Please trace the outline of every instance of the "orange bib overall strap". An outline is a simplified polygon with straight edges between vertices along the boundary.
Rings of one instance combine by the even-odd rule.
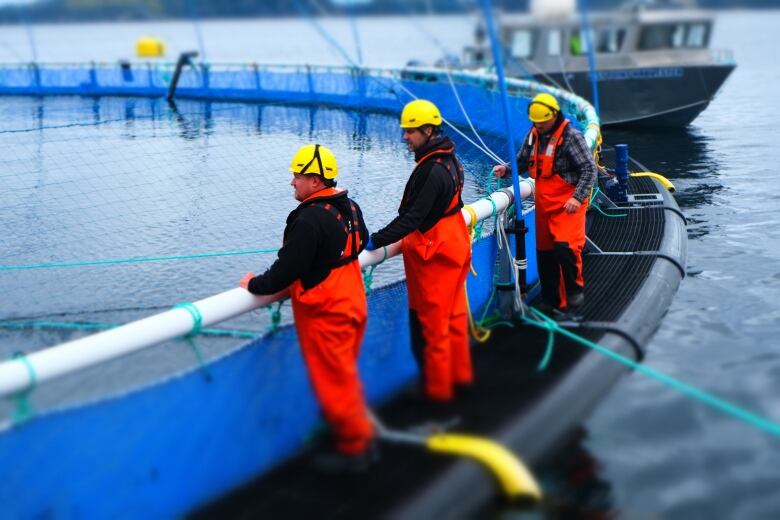
[[[365,331],[367,316],[367,305],[359,263],[356,259],[360,244],[358,216],[352,204],[349,225],[341,220],[348,238],[346,247],[335,267],[324,281],[312,288],[306,290],[299,279],[291,287],[291,298],[296,329],[312,385],[325,417],[335,434],[337,449],[343,453],[352,454],[364,452],[373,436],[373,429],[367,414],[357,367],[358,358]],[[319,197],[311,197],[304,202],[327,196],[318,192]]]
[[[425,395],[430,399],[442,401],[452,400],[454,385],[472,383],[473,377],[468,335],[467,314],[464,286],[470,265],[471,246],[468,232],[460,211],[461,179],[443,218],[424,234],[417,229],[403,238],[402,245],[403,258],[406,273],[412,335],[413,351],[420,367]],[[459,174],[447,167],[456,182]]]

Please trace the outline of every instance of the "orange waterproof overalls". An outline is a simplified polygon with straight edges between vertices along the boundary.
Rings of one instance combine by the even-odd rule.
[[[301,203],[316,205],[330,212],[342,225],[347,238],[345,249],[326,279],[314,287],[305,290],[300,280],[295,281],[290,288],[293,312],[299,340],[311,382],[326,419],[334,432],[337,450],[346,454],[362,453],[373,436],[373,429],[367,415],[357,368],[357,361],[365,330],[367,317],[367,307],[361,271],[357,258],[360,247],[359,222],[355,206],[350,201],[351,215],[347,222],[339,211],[322,199],[340,193],[334,188],[328,188],[314,194]]]
[[[554,161],[555,155],[569,121],[565,119],[551,136],[543,153],[539,153],[539,134],[534,126],[531,131],[533,142],[528,169],[530,176],[535,179],[535,216],[538,265],[543,297],[550,303],[562,307],[566,307],[566,295],[582,291],[584,286],[582,271],[582,252],[585,242],[585,221],[588,204],[586,199],[574,214],[565,213],[564,205],[574,194],[576,187],[566,181],[554,171]]]
[[[431,228],[425,232],[416,229],[402,239],[402,249],[407,285],[411,320],[418,319],[422,334],[421,370],[425,396],[435,401],[447,401],[453,398],[454,384],[469,384],[473,379],[468,333],[466,299],[464,286],[470,265],[471,247],[469,234],[460,211],[463,181],[462,167],[450,150],[435,150],[417,161],[417,169],[427,160],[432,160],[446,168],[454,182],[455,192],[442,218]],[[413,328],[412,341],[415,342],[414,323],[409,323]]]

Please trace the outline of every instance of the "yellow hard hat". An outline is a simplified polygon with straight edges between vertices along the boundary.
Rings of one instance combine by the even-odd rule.
[[[401,114],[400,123],[400,128],[418,128],[424,125],[429,125],[440,126],[442,123],[441,115],[438,109],[432,102],[422,99],[417,99],[406,104]]]
[[[308,174],[319,175],[329,180],[336,178],[338,174],[338,168],[335,157],[331,151],[327,148],[318,144],[310,144],[302,147],[298,150],[292,159],[289,172],[296,174]]]
[[[560,109],[558,102],[552,95],[545,93],[540,93],[534,97],[528,107],[528,116],[530,120],[535,123],[545,122],[555,118]]]

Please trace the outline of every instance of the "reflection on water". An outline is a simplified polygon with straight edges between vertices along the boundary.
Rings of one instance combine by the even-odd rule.
[[[478,516],[506,520],[527,520],[540,518],[582,520],[604,520],[618,517],[612,483],[605,479],[602,465],[596,456],[583,444],[587,437],[587,429],[580,428],[571,434],[570,439],[551,456],[544,466],[535,469],[535,474],[544,492],[544,499],[538,510],[502,505],[488,511],[482,511]]]

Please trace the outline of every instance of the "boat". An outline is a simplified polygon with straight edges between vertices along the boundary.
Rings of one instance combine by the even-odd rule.
[[[731,51],[709,48],[715,21],[713,13],[684,5],[635,3],[610,11],[588,12],[588,34],[583,31],[583,19],[572,6],[561,8],[555,3],[536,2],[538,8],[526,14],[504,13],[498,19],[501,37],[507,51],[505,67],[508,75],[527,78],[575,92],[595,105],[588,45],[592,41],[599,114],[603,127],[683,127],[691,123],[712,101],[736,66]],[[467,69],[492,68],[492,60],[484,29],[480,25],[475,32],[475,44],[464,48],[461,64]]]
[[[97,398],[41,409],[23,419],[0,422],[0,467],[6,468],[0,499],[8,516],[169,517],[231,511],[350,516],[370,512],[416,518],[442,512],[462,514],[485,507],[503,490],[493,475],[471,461],[429,454],[419,445],[383,442],[381,463],[366,477],[325,480],[309,471],[308,458],[326,445],[317,432],[321,421],[296,344],[295,330],[289,323],[222,355]],[[474,346],[478,385],[461,406],[458,425],[442,425],[445,437],[459,433],[479,436],[513,468],[533,467],[563,441],[627,369],[566,335],[575,334],[629,360],[641,360],[646,342],[658,326],[684,274],[686,251],[685,222],[667,189],[652,177],[638,176],[622,180],[628,194],[621,203],[594,196],[599,209],[588,216],[589,254],[585,257],[586,303],[583,320],[555,324],[541,317],[495,333],[493,342]],[[170,93],[171,71],[166,65],[90,65],[82,66],[20,66],[0,70],[0,95],[118,96],[283,103],[399,113],[412,94],[437,101],[443,114],[456,128],[472,126],[485,136],[501,136],[503,127],[494,117],[467,118],[465,107],[482,114],[500,111],[501,99],[495,76],[471,72],[446,72],[439,69],[387,70],[302,66],[195,67],[180,71],[178,89]],[[165,341],[194,335],[205,327],[276,301],[235,288],[116,328],[0,362],[0,396],[10,396],[20,409],[29,394],[48,384],[56,394],[58,379],[136,352]],[[387,429],[383,438],[406,440],[425,415],[401,395],[417,376],[410,350],[405,281],[399,280],[369,293],[369,323],[359,364],[368,400]],[[528,233],[504,240],[504,231],[512,226],[505,211],[515,199],[515,191],[504,187],[469,204],[462,217],[474,227],[473,272],[468,281],[468,302],[476,315],[493,300],[503,302],[512,276],[499,267],[508,264],[506,243],[524,239],[528,251],[534,251],[533,204],[523,206]],[[543,90],[557,96],[565,112],[582,131],[593,150],[599,144],[599,123],[593,107],[577,95],[533,82],[516,79],[508,80],[510,111],[524,114],[533,95]],[[370,267],[399,252],[398,244],[383,251],[363,251],[360,263]],[[534,255],[529,255],[526,273],[533,301],[538,277]],[[522,181],[518,198],[528,199],[534,183]],[[603,190],[614,189],[614,179],[605,179]]]

